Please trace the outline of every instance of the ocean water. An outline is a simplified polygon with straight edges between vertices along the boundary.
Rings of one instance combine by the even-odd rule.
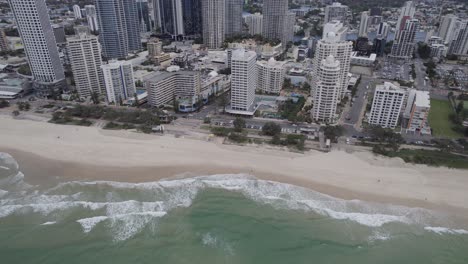
[[[90,182],[64,182],[52,187],[30,186],[21,171],[21,167],[9,154],[0,154],[0,263],[243,263],[468,263],[468,231],[452,222],[451,216],[424,209],[339,199],[296,186],[269,181],[259,180],[250,175],[209,175],[201,177],[142,183],[131,183],[100,181]]]

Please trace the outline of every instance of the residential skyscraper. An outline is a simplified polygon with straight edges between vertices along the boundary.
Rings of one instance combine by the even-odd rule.
[[[430,95],[428,91],[422,91],[412,90],[409,95],[407,100],[407,104],[405,112],[409,118],[407,126],[407,133],[410,132],[416,134],[430,135],[431,131],[430,127],[428,123],[428,117],[430,109]]]
[[[93,32],[95,32],[99,31],[98,19],[97,18],[96,9],[94,5],[86,5],[85,8],[86,16],[88,24],[89,29]]]
[[[327,37],[328,33],[333,32],[335,36],[335,38],[341,41],[345,41],[348,29],[348,27],[344,26],[342,22],[335,20],[324,24],[323,29],[322,39],[324,39]]]
[[[122,101],[134,96],[135,91],[135,83],[133,73],[133,68],[131,62],[125,61],[112,61],[108,64],[102,65],[101,67],[104,79],[105,86],[106,88],[107,102],[113,104],[118,104]]]
[[[443,44],[448,43],[452,40],[453,40],[453,36],[455,32],[456,23],[458,19],[458,17],[452,14],[447,14],[449,15],[443,16],[441,18],[440,25],[438,31],[438,36],[443,40]]]
[[[369,11],[364,11],[361,13],[361,17],[359,29],[359,36],[362,37],[367,37],[367,33],[369,21]]]
[[[341,91],[341,77],[340,62],[335,59],[333,55],[328,55],[326,59],[323,59],[317,67],[317,73],[315,81],[316,90],[314,94],[314,102],[312,112],[312,119],[319,122],[332,123],[336,122],[336,114],[337,102],[340,97]]]
[[[96,8],[99,24],[100,35],[99,35],[104,57],[111,59],[127,57],[129,52],[135,52],[141,50],[141,43],[136,1],[134,0],[96,0]]]
[[[100,45],[98,41],[98,37],[90,34],[83,30],[78,32],[76,36],[67,38],[67,48],[77,91],[80,97],[85,98],[90,97],[94,92],[100,95],[104,95],[106,94],[101,67],[102,63]]]
[[[273,57],[266,61],[257,61],[257,89],[265,93],[272,94],[279,94],[282,88],[284,82],[285,74],[285,70],[284,66],[285,62],[281,61],[276,61]]]
[[[458,20],[455,24],[454,30],[452,36],[452,38],[449,44],[449,54],[464,55],[468,54],[468,19],[464,19],[466,20]]]
[[[140,32],[150,32],[152,29],[152,22],[150,18],[149,9],[149,5],[148,0],[136,0],[137,12],[138,16],[139,28]]]
[[[264,0],[263,7],[263,36],[268,39],[277,39],[281,41],[283,38],[285,28],[286,18],[288,10],[288,0]],[[285,43],[282,44],[285,45]]]
[[[73,5],[73,9],[74,15],[76,19],[81,19],[82,17],[81,8],[77,5]]]
[[[237,49],[232,52],[231,65],[231,110],[240,114],[244,112],[253,112],[253,106],[257,81],[256,64],[256,53],[253,51],[246,51],[243,49]]]
[[[411,19],[413,18],[416,11],[416,8],[413,2],[408,0],[400,10],[399,18],[397,22],[396,29],[398,30],[405,26],[405,22],[406,20]]]
[[[340,3],[336,2],[335,2],[331,5],[329,5],[325,7],[325,14],[324,23],[327,23],[336,20],[341,22],[346,25],[347,19],[347,15],[349,8],[349,7]]]
[[[244,20],[248,27],[250,36],[251,35],[257,35],[262,34],[263,28],[263,15],[259,13],[254,13],[256,14],[250,14],[244,17]]]
[[[283,35],[281,39],[282,44],[283,42],[283,44],[285,48],[288,42],[292,42],[294,37],[295,14],[294,12],[288,12],[285,17],[285,22],[284,26]]]
[[[231,36],[242,33],[243,23],[242,13],[243,11],[243,0],[225,0],[225,35],[227,36]]]
[[[339,66],[340,72],[340,93],[338,99],[341,99],[344,95],[347,89],[349,79],[348,75],[350,68],[351,57],[352,51],[352,42],[343,40],[340,35],[337,35],[333,32],[328,32],[326,36],[322,39],[318,41],[313,62],[314,68],[312,72],[312,95],[317,88],[317,84],[316,80],[318,77],[318,69],[324,59],[328,58],[332,54],[335,60],[339,61],[340,67]]]
[[[45,0],[9,0],[10,5],[15,17],[19,33],[22,39],[32,74],[33,78],[33,88],[37,90],[40,94],[47,95],[51,91],[65,86],[65,79],[64,72],[59,55]]]
[[[387,38],[389,29],[389,25],[385,22],[381,22],[378,27],[377,32],[377,36],[382,38],[385,39]]]
[[[220,48],[224,41],[225,33],[225,0],[202,0],[202,7],[203,37],[203,41],[206,46],[210,49],[215,49]]]
[[[189,38],[194,38],[202,36],[202,0],[182,0],[183,14],[183,21],[184,35]]]
[[[377,85],[374,94],[370,115],[369,120],[369,124],[374,125],[380,126],[384,128],[395,128],[398,122],[401,110],[402,110],[404,100],[405,100],[406,91],[398,86],[393,84],[389,82],[386,82],[382,85]]]
[[[412,58],[416,43],[415,40],[416,32],[418,31],[419,23],[418,19],[410,19],[404,18],[404,22],[402,25],[401,29],[396,32],[395,39],[392,47],[390,56],[399,59],[408,59]]]

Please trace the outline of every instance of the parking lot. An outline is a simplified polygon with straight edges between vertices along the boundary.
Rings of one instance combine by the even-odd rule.
[[[411,79],[410,73],[411,69],[410,63],[404,62],[394,62],[389,60],[385,60],[382,67],[377,73],[377,75],[384,79],[395,80],[410,81]]]

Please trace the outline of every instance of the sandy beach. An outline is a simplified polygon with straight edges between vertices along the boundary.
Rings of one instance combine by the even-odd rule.
[[[93,127],[84,127],[60,125],[28,120],[16,120],[7,116],[0,116],[0,152],[11,153],[19,163],[27,181],[34,184],[73,180],[107,180],[133,182],[153,181],[164,178],[214,174],[245,173],[260,178],[299,185],[340,198],[390,203],[455,212],[468,215],[468,171],[406,164],[402,160],[377,157],[368,152],[356,152],[351,154],[340,151],[325,153],[312,151],[302,154],[261,146],[241,146],[223,145],[219,143],[168,136],[146,135],[128,131],[108,131]]]

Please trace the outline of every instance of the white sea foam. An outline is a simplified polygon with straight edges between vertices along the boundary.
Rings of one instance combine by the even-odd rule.
[[[228,243],[221,239],[220,239],[215,235],[209,232],[207,233],[206,233],[201,236],[202,244],[208,247],[221,249],[222,250],[226,253],[230,255],[234,255],[234,250],[232,246]]]
[[[50,221],[48,222],[47,222],[40,224],[46,226],[47,225],[51,225],[56,224],[56,221]]]
[[[436,233],[440,235],[449,234],[464,234],[464,235],[468,234],[468,231],[463,229],[454,229],[443,227],[425,227],[424,229],[428,231],[430,231]]]
[[[241,193],[251,200],[281,209],[291,209],[315,212],[321,215],[340,220],[350,221],[374,228],[394,222],[408,224],[424,224],[425,218],[430,216],[431,212],[425,209],[367,203],[357,200],[350,201],[336,198],[300,187],[271,181],[258,180],[249,175],[212,175],[192,178],[143,183],[131,183],[106,181],[62,183],[44,192],[30,192],[31,194],[12,197],[8,194],[4,195],[7,199],[0,200],[0,218],[15,213],[39,213],[45,216],[55,212],[79,208],[96,211],[97,216],[76,220],[81,225],[84,232],[89,232],[99,223],[105,220],[112,231],[116,240],[124,240],[133,236],[157,218],[178,207],[189,207],[199,192],[207,188],[213,188],[237,192]]]

